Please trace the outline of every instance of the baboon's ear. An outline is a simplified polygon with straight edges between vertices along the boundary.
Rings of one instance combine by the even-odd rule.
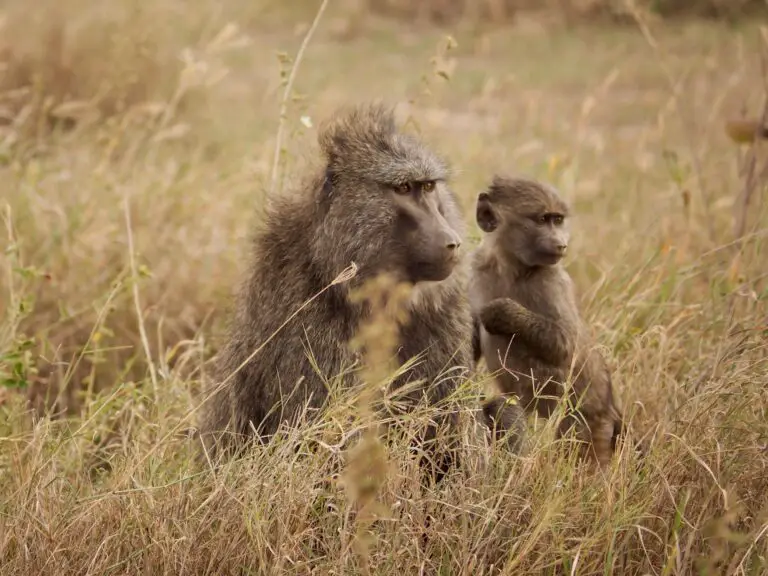
[[[489,195],[485,192],[479,194],[476,209],[476,219],[479,226],[485,233],[489,233],[496,229],[499,223],[498,217],[494,209]]]

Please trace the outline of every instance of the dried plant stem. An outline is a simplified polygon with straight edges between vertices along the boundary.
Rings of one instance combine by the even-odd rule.
[[[323,0],[320,6],[312,24],[306,34],[294,60],[289,76],[286,83],[281,102],[279,123],[276,138],[273,163],[271,175],[270,196],[274,195],[279,175],[279,166],[280,156],[287,112],[288,103],[299,66],[302,60],[307,47],[318,26],[324,12],[328,4],[328,0]]]
[[[141,309],[138,286],[138,276],[135,259],[130,212],[127,196],[124,200],[124,209],[127,233],[129,252],[129,257],[132,280],[132,288],[135,311],[137,315],[138,327],[141,341],[147,360],[155,398],[158,398],[158,385],[157,376],[152,357],[149,345]]]
[[[10,334],[11,338],[15,337],[16,325],[16,317],[18,305],[14,288],[14,273],[15,247],[16,243],[12,220],[12,208],[6,201],[5,208],[5,220],[7,231],[7,247],[6,252],[8,255],[7,261],[8,295],[9,300],[8,309],[9,317],[13,319],[9,324],[11,333]]]
[[[754,138],[745,159],[744,173],[744,185],[735,207],[734,230],[734,237],[737,242],[736,247],[737,252],[741,249],[743,238],[746,232],[748,212],[753,194],[755,190],[768,173],[768,163],[758,171],[757,149],[760,145],[759,138]],[[763,108],[758,126],[768,126],[768,40],[766,40],[762,61],[762,74],[766,92],[763,99]]]

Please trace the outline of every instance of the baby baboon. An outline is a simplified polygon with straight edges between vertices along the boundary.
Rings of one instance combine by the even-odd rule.
[[[548,417],[553,411],[572,367],[574,376],[570,399],[577,412],[570,411],[558,428],[558,434],[562,436],[574,423],[582,440],[591,441],[597,461],[602,465],[609,462],[622,426],[622,416],[614,401],[610,371],[601,355],[590,348],[590,340],[580,318],[572,280],[561,263],[569,241],[567,223],[568,207],[553,187],[531,180],[496,176],[488,190],[477,197],[476,214],[478,225],[486,234],[473,256],[470,301],[475,318],[473,340],[475,360],[482,354],[490,371],[497,373],[496,381],[502,394],[516,394],[527,410],[537,410],[540,415]]]
[[[353,364],[355,357],[348,344],[365,315],[365,308],[348,299],[350,289],[383,272],[415,285],[406,323],[400,329],[399,362],[425,354],[395,386],[417,379],[425,382],[418,395],[425,393],[432,403],[443,399],[454,389],[462,372],[454,368],[469,366],[471,321],[466,293],[466,273],[461,270],[459,252],[465,227],[455,197],[448,185],[446,164],[415,138],[398,132],[391,109],[378,104],[353,107],[322,127],[318,136],[325,163],[306,184],[272,199],[267,208],[262,228],[255,236],[249,276],[241,292],[233,325],[218,362],[215,386],[238,368],[260,345],[264,347],[214,394],[200,426],[203,437],[225,431],[248,438],[254,429],[261,438],[273,435],[282,422],[293,424],[306,402],[311,410],[318,410],[329,395],[323,377],[332,377]],[[352,262],[359,268],[354,279],[323,290]],[[268,343],[267,340],[301,305],[316,297]]]

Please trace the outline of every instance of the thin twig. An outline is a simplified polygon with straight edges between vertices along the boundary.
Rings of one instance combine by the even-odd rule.
[[[124,208],[128,242],[134,304],[137,316],[140,337],[148,363],[155,399],[158,397],[158,386],[157,377],[147,337],[142,314],[141,309],[138,286],[138,277],[135,260],[133,239],[129,205],[127,196],[124,199]]]
[[[278,179],[278,174],[280,155],[289,97],[296,77],[299,66],[303,58],[306,49],[315,31],[328,4],[328,0],[323,0],[320,6],[313,22],[306,34],[298,51],[285,86],[281,103],[279,123],[277,132],[271,178],[270,197],[274,195]]]
[[[745,168],[744,187],[741,194],[740,202],[736,207],[736,213],[734,223],[734,237],[738,243],[736,247],[738,252],[743,244],[741,240],[746,232],[747,218],[752,196],[759,183],[764,172],[762,170],[758,174],[757,163],[757,149],[759,145],[759,138],[755,137],[751,144],[745,160]],[[763,108],[758,126],[768,126],[768,87],[766,91],[763,100]],[[768,86],[768,50],[763,50],[761,60],[764,85]]]
[[[12,221],[12,209],[9,203],[5,203],[5,211],[6,217],[4,218],[6,225],[8,238],[8,242],[6,252],[8,255],[7,261],[8,268],[7,273],[8,277],[9,305],[8,309],[9,317],[12,321],[7,323],[10,329],[10,340],[14,339],[17,326],[17,318],[18,306],[14,284],[14,263],[18,264],[18,257],[15,238]]]

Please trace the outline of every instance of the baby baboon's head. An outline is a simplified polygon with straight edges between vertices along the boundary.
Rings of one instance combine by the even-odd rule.
[[[397,132],[392,111],[380,105],[357,106],[341,114],[321,130],[319,140],[327,165],[324,185],[318,190],[319,222],[313,245],[313,260],[321,263],[329,274],[337,273],[354,260],[362,277],[386,271],[410,282],[441,281],[450,276],[459,260],[459,249],[464,231],[463,224],[454,195],[447,185],[447,168],[439,158],[413,137]]]
[[[478,225],[485,233],[493,235],[496,244],[506,257],[514,259],[526,266],[549,266],[557,264],[565,254],[569,240],[569,233],[567,225],[568,207],[560,197],[556,189],[544,183],[522,178],[507,178],[496,176],[487,191],[479,194],[476,209],[476,217]]]

